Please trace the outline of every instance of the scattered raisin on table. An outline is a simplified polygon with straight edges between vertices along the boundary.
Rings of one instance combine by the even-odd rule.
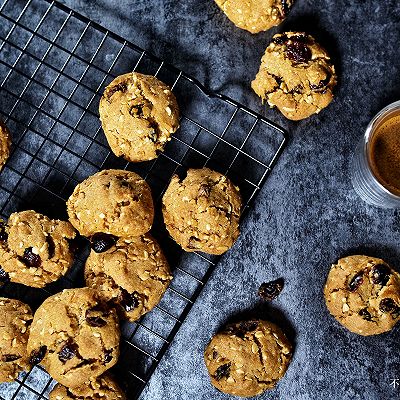
[[[279,295],[283,288],[284,282],[283,278],[278,278],[278,279],[268,282],[262,283],[259,288],[258,291],[259,296],[263,299],[266,300],[270,301],[274,299]]]

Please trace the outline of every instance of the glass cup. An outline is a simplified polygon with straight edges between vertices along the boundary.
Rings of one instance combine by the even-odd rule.
[[[367,203],[382,208],[400,208],[400,197],[391,192],[379,182],[373,172],[371,167],[370,150],[371,140],[378,127],[383,123],[395,115],[400,113],[400,100],[389,105],[380,111],[370,122],[361,140],[355,150],[351,166],[351,179],[353,187],[357,194]]]

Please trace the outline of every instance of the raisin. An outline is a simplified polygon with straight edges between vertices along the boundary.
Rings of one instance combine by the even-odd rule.
[[[212,355],[212,357],[214,360],[217,359],[218,356],[218,352],[215,350],[213,350]]]
[[[197,249],[198,247],[198,245],[199,239],[194,236],[191,236],[189,239],[188,246],[186,246],[190,249]]]
[[[222,379],[222,378],[226,378],[229,377],[230,373],[231,363],[226,363],[228,364],[224,364],[217,368],[217,369],[215,372],[214,378],[218,381]]]
[[[112,350],[105,350],[104,357],[104,364],[107,364],[112,361],[113,357],[112,354]]]
[[[22,257],[20,257],[20,260],[26,265],[30,268],[39,268],[41,264],[41,259],[39,255],[34,253],[33,254],[32,247],[28,247],[30,248],[26,248]]]
[[[287,42],[288,38],[286,35],[282,34],[282,35],[277,36],[272,39],[272,41],[274,44],[281,45],[285,44]]]
[[[143,104],[136,104],[132,106],[131,107],[129,111],[130,115],[137,118],[142,118],[143,116]]]
[[[290,7],[288,3],[287,4],[287,0],[281,0],[282,10],[282,15],[283,17],[287,16],[290,10]]]
[[[353,292],[355,292],[363,282],[363,271],[361,271],[357,273],[350,282],[348,286],[350,291]]]
[[[5,224],[2,222],[0,222],[0,241],[7,241],[8,237],[8,233],[7,233]]]
[[[198,196],[201,197],[201,196],[208,197],[210,195],[211,191],[211,186],[210,186],[206,184],[201,184],[198,192]]]
[[[312,54],[310,49],[302,40],[298,40],[297,36],[296,38],[292,38],[290,43],[287,44],[286,49],[286,53],[289,59],[294,62],[297,63],[306,63],[311,60],[311,58]]]
[[[1,267],[0,268],[0,283],[6,283],[10,281],[10,277],[8,273]]]
[[[34,365],[38,364],[42,361],[45,356],[47,351],[47,347],[45,346],[41,346],[38,350],[34,351],[32,351],[30,357],[29,361],[30,365]]]
[[[114,94],[119,91],[124,93],[125,92],[127,91],[127,84],[122,82],[114,86],[109,90],[107,94],[108,98],[109,98]]]
[[[320,91],[324,90],[329,83],[331,79],[331,74],[329,73],[327,73],[327,77],[319,82],[317,85],[315,85],[311,83],[309,85],[311,90],[316,91]]]
[[[246,333],[253,331],[258,327],[258,321],[254,320],[249,320],[251,321],[244,321],[239,323],[239,324],[231,326],[228,329],[228,333],[236,336],[242,339],[244,338]]]
[[[282,278],[279,278],[279,279],[261,284],[258,290],[259,295],[262,299],[270,301],[274,299],[279,295],[283,288],[284,282]]]
[[[97,306],[87,310],[85,316],[86,321],[90,326],[95,327],[101,327],[105,326],[108,322],[102,318],[108,316],[110,312],[109,311],[102,303]]]
[[[372,269],[372,281],[374,284],[378,284],[384,286],[386,285],[390,277],[391,272],[389,267],[383,264],[376,264]]]
[[[133,310],[139,306],[138,292],[131,293],[133,294],[127,292],[126,290],[122,289],[122,292],[120,298],[120,304],[124,309],[127,313]]]
[[[395,319],[399,318],[400,312],[400,307],[396,305],[396,304],[393,299],[389,298],[384,298],[380,303],[379,307],[382,312],[387,313],[387,312],[391,313],[392,317]]]
[[[90,241],[92,250],[97,253],[101,253],[104,252],[109,249],[116,243],[117,239],[118,238],[114,236],[109,234],[103,233],[96,233],[91,237]]]
[[[46,238],[47,246],[48,244],[48,249],[49,259],[53,258],[55,254],[55,245],[54,241],[50,235],[49,234]]]
[[[372,320],[372,317],[370,313],[367,309],[368,308],[364,308],[359,311],[359,315],[365,320],[370,321]]]
[[[4,354],[2,358],[3,362],[11,362],[17,360],[21,358],[21,356],[13,354]]]
[[[73,343],[66,343],[61,349],[58,355],[59,360],[63,363],[65,363],[69,360],[77,356],[77,345]]]

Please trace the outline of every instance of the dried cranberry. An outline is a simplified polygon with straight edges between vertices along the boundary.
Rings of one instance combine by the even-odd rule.
[[[0,268],[0,283],[6,283],[10,281],[10,277],[8,273],[1,267]]]
[[[274,299],[279,295],[283,288],[284,282],[282,278],[273,281],[267,282],[261,284],[258,290],[259,295],[262,299],[270,301]]]
[[[114,236],[109,234],[103,233],[96,233],[90,239],[91,243],[91,247],[95,253],[100,253],[104,252],[109,249],[116,243],[117,239],[118,238]]]
[[[386,285],[390,277],[391,272],[389,267],[383,264],[376,264],[372,269],[372,281],[374,284],[378,284],[384,286]]]
[[[286,49],[286,53],[289,59],[294,62],[297,63],[306,63],[311,60],[312,54],[310,49],[302,40],[298,40],[297,36],[296,38],[291,39],[290,43],[287,44]]]
[[[122,292],[120,298],[120,304],[124,309],[127,313],[133,310],[139,306],[139,302],[138,295],[140,295],[136,292],[132,293],[128,293],[126,290],[122,289]]]
[[[61,349],[58,355],[59,360],[64,363],[65,363],[69,360],[77,356],[77,345],[73,343],[66,343]]]
[[[22,259],[22,262],[28,266],[30,268],[39,268],[41,264],[41,259],[39,255],[34,253],[33,254],[32,247],[30,247],[25,249]]]
[[[355,292],[363,282],[363,271],[361,271],[357,273],[350,282],[348,286],[350,291],[353,292]]]
[[[47,351],[47,347],[45,346],[41,346],[38,350],[34,351],[31,352],[30,359],[29,361],[30,365],[35,365],[41,362],[45,356]]]
[[[229,377],[230,373],[231,363],[226,363],[228,364],[224,364],[217,368],[217,369],[215,372],[214,378],[218,381],[222,379],[222,378],[226,378]]]
[[[2,222],[0,222],[0,241],[7,241],[8,237],[8,233],[7,233],[5,224]]]
[[[4,354],[2,358],[3,362],[11,362],[17,360],[21,358],[21,356],[13,354]]]
[[[113,357],[112,354],[112,350],[105,350],[104,357],[104,364],[107,364],[112,361]]]
[[[359,315],[365,320],[370,321],[372,320],[372,317],[370,313],[367,309],[368,308],[364,308],[359,311]]]

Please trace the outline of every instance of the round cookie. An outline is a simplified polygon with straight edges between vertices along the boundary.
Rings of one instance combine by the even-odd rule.
[[[205,362],[212,384],[222,392],[237,396],[248,397],[258,395],[271,388],[283,377],[291,360],[292,348],[286,337],[280,328],[273,323],[261,320],[251,320],[229,325],[221,332],[215,335],[207,346],[204,356]]]
[[[94,380],[90,380],[83,385],[75,388],[68,388],[58,383],[49,394],[49,400],[79,400],[77,399],[86,400],[84,399],[93,400],[125,400],[126,396],[113,377],[107,373]]]
[[[263,31],[265,31],[280,24],[287,16],[295,0],[215,0],[217,4],[230,20],[238,27],[254,34]]]
[[[60,383],[68,387],[79,387],[89,380],[94,379],[102,374],[116,363],[119,355],[119,344],[120,334],[118,318],[114,309],[108,308],[98,297],[95,290],[88,288],[80,288],[78,289],[67,289],[62,292],[52,296],[45,300],[35,313],[28,342],[28,352],[31,364],[41,363],[52,377]]]
[[[156,158],[159,152],[163,151],[166,143],[170,140],[170,136],[179,128],[179,108],[175,97],[170,88],[153,76],[132,72],[117,77],[106,88],[100,102],[99,110],[102,126],[111,149],[118,156],[122,156],[129,161],[134,162],[146,161]]]
[[[10,134],[7,128],[4,123],[0,120],[0,171],[1,171],[8,158],[9,158],[11,145],[11,141]]]
[[[29,327],[33,318],[31,310],[29,306],[17,300],[0,297],[0,382],[4,382],[13,381],[21,371],[29,369],[29,359],[27,355],[27,344],[29,333]]]
[[[400,319],[400,274],[394,270],[382,259],[360,255],[344,257],[331,267],[324,290],[326,304],[328,309],[335,319],[350,331],[364,336],[380,334],[391,330]]]
[[[174,175],[163,197],[163,213],[165,225],[173,239],[186,251],[200,251],[211,254],[221,254],[227,251],[232,246],[239,235],[239,219],[242,202],[238,187],[234,186],[228,178],[221,174],[206,168],[201,169],[192,169],[188,170],[186,178],[182,180],[176,175]]]
[[[73,263],[74,255],[69,242],[75,238],[76,233],[72,225],[68,221],[53,220],[32,210],[13,213],[9,218],[7,225],[0,225],[0,264],[10,281],[34,287],[42,287],[57,280],[62,276],[66,274]]]
[[[96,253],[92,250],[86,262],[85,269],[85,277],[86,285],[97,290],[103,301],[112,303],[120,313],[122,318],[134,321],[157,305],[172,279],[172,277],[168,263],[159,245],[148,233],[147,235],[141,237],[126,239],[119,239],[113,247],[101,253]]]
[[[84,236],[89,236],[100,232],[122,237],[139,236],[148,232],[152,226],[154,215],[154,207],[150,187],[140,176],[133,172],[122,170],[102,170],[78,184],[67,202],[67,209],[70,221],[75,228]]]
[[[301,120],[319,112],[330,104],[333,99],[333,90],[337,82],[336,78],[335,69],[326,50],[319,45],[312,36],[301,32],[288,32],[275,35],[262,58],[260,69],[251,85],[256,94],[264,101],[266,100],[271,107],[276,106],[285,117],[292,120]]]

